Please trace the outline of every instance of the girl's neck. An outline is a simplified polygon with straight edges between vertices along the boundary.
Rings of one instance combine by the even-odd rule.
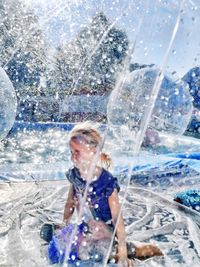
[[[88,180],[94,179],[99,177],[102,171],[102,168],[101,168],[97,166],[93,169],[95,170],[91,170],[89,167],[89,169],[85,169],[83,170],[79,169],[80,174],[81,178],[87,181],[90,181]]]

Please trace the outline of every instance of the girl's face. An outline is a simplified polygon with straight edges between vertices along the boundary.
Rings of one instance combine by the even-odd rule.
[[[73,141],[71,140],[69,144],[71,152],[71,159],[74,164],[74,166],[78,168],[80,170],[87,170],[90,166],[93,160],[94,160],[94,156],[96,152],[96,148],[95,147],[91,147],[83,142],[79,142]]]

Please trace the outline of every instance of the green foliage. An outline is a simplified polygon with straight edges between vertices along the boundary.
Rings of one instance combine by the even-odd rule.
[[[0,0],[0,16],[2,19],[0,26],[0,52],[1,56],[0,60],[0,64],[8,74],[17,92],[18,97],[24,97],[27,95],[38,95],[38,92],[41,91],[40,84],[40,75],[45,71],[46,65],[46,57],[45,53],[47,46],[44,41],[39,25],[38,18],[30,8],[27,8],[25,4],[18,0]]]
[[[128,39],[126,33],[112,26],[104,14],[100,13],[93,18],[91,24],[80,31],[73,42],[62,45],[57,48],[55,59],[55,68],[52,74],[53,80],[52,87],[59,89],[59,95],[65,95],[73,93],[78,95],[85,88],[89,88],[89,93],[94,94],[104,94],[110,91],[115,84],[116,76],[117,72],[122,68],[123,62],[126,56],[128,48]]]

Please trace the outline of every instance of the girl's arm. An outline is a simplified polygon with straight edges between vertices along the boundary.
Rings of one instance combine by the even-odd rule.
[[[126,262],[126,265],[123,266],[132,266],[133,263],[128,259],[127,253],[126,236],[124,222],[123,218],[121,214],[119,215],[120,207],[120,206],[118,194],[115,189],[114,191],[109,198],[109,204],[111,212],[113,224],[115,226],[118,219],[118,216],[120,216],[119,219],[118,223],[116,227],[116,232],[118,244],[117,249],[117,253],[118,261],[122,262]]]
[[[67,200],[65,204],[64,213],[63,220],[65,224],[68,223],[68,222],[70,219],[74,211],[75,205],[74,195],[73,191],[73,187],[71,184],[69,190]]]

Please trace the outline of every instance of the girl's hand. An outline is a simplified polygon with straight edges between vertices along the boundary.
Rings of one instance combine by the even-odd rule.
[[[121,257],[118,255],[117,255],[113,258],[115,258],[115,262],[117,262],[117,266],[122,267],[133,267],[135,266],[134,262],[135,263],[133,259],[129,259],[126,257]]]

